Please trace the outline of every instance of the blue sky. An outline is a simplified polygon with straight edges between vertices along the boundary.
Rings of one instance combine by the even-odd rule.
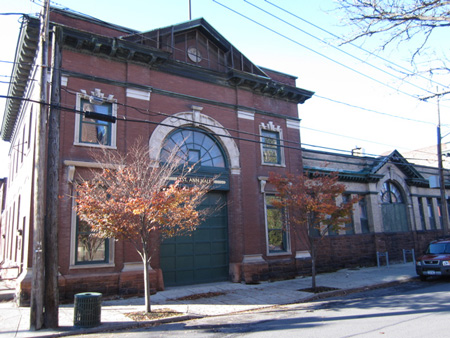
[[[414,85],[404,82],[392,68],[400,66],[410,70],[409,55],[412,44],[388,49],[379,55],[395,64],[390,64],[351,45],[343,46],[344,54],[338,50],[339,42],[321,28],[341,37],[350,33],[350,27],[342,24],[340,20],[343,14],[335,9],[337,5],[331,0],[269,0],[191,0],[193,19],[203,17],[217,30],[255,64],[299,77],[296,86],[316,92],[315,96],[299,107],[302,143],[307,147],[313,146],[349,151],[356,146],[364,148],[367,154],[377,155],[396,149],[403,152],[436,144],[437,107],[435,102],[425,103],[417,99],[436,91],[436,85],[425,79],[407,80]],[[129,0],[125,2],[112,0],[60,0],[51,3],[59,7],[65,7],[113,23],[138,30],[145,31],[189,20],[188,0]],[[0,95],[7,95],[9,77],[12,65],[6,61],[13,61],[20,26],[17,15],[0,16],[0,39],[2,46],[0,53]],[[1,13],[39,13],[41,3],[24,0],[7,1],[1,0]],[[449,103],[442,99],[441,114],[444,135],[450,131],[446,124],[450,124]],[[364,49],[374,50],[377,42],[373,38],[363,45]],[[6,156],[10,144],[0,143],[0,156]],[[0,167],[0,177],[7,176],[7,166],[5,162]],[[449,46],[443,46],[438,34],[434,42],[445,50]],[[0,117],[4,111],[4,100],[0,98]],[[431,61],[425,56],[422,61],[425,67]],[[319,27],[314,27],[304,21],[308,21]],[[274,7],[271,2],[285,10]]]

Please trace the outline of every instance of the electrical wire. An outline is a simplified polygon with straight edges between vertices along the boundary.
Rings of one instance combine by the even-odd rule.
[[[416,122],[427,123],[429,124],[430,122],[415,120],[406,118],[402,118],[402,117],[390,114],[383,113],[377,112],[373,110],[365,108],[359,107],[341,102],[331,99],[330,99],[320,96],[315,95],[318,97],[324,99],[330,100],[330,101],[342,104],[353,107],[354,108],[362,109],[367,111],[371,111],[375,113],[377,113],[396,118],[400,118],[410,120]],[[365,140],[364,141],[371,143],[376,143],[376,142]],[[344,135],[340,135],[341,137],[345,137],[349,138],[349,137]],[[222,6],[224,6],[216,1],[213,1],[215,2]],[[241,131],[237,131],[237,132],[241,132],[242,133]],[[338,136],[337,133],[336,136]],[[314,130],[317,131],[319,130]],[[339,150],[342,151],[344,150]]]
[[[317,92],[314,94],[314,98],[315,97],[332,102],[347,106],[353,108],[373,113],[399,119],[406,120],[414,122],[426,124],[435,125],[435,123],[427,121],[414,119],[398,115],[382,112],[369,108],[367,108],[344,102],[323,96],[319,95]],[[18,63],[23,64],[33,64],[31,63],[16,62],[12,61],[0,60],[0,63],[7,63],[14,64]],[[49,69],[51,68],[50,66]]]
[[[431,122],[427,121],[419,120],[406,117],[377,111],[369,108],[366,108],[347,103],[329,98],[325,97],[315,94],[314,97],[315,97],[326,100],[353,108],[354,108],[381,115],[387,116],[390,117],[409,121],[414,122],[432,125],[436,125],[436,123]]]
[[[248,0],[242,0],[257,9],[284,23],[289,26],[324,44],[344,54],[349,57],[354,59],[375,69],[389,76],[399,80],[403,81],[416,88],[426,92],[430,94],[434,94],[434,93],[415,84],[405,80],[398,77],[393,73],[383,69],[368,62],[338,47],[333,45],[314,35],[283,19],[268,11],[252,3]]]
[[[245,15],[223,4],[216,0],[212,0],[212,1],[234,13],[262,27],[267,30],[272,32],[291,42],[304,48],[309,51],[322,57],[347,69],[381,85],[415,99],[419,99],[419,97],[408,93],[397,88],[393,87],[382,81],[376,79],[370,76],[355,69],[340,62],[301,43],[273,29]]]
[[[142,114],[149,116],[153,116],[160,115],[166,117],[174,118],[185,121],[191,123],[192,121],[188,119],[175,116],[170,114],[159,112],[151,111],[147,109],[146,110],[125,104],[121,103],[116,103],[119,105],[124,107],[133,109],[137,111]],[[307,129],[312,131],[324,133],[330,135],[351,139],[355,139],[357,138],[352,137],[315,129],[301,126],[300,129]],[[253,133],[231,128],[227,128],[227,130],[237,133],[257,137],[261,135]],[[396,148],[391,145],[384,144],[372,141],[361,139],[356,139],[364,142],[381,145],[387,146],[392,148]],[[77,89],[63,88],[63,90],[73,95],[77,95]],[[346,150],[323,147],[322,148],[329,150],[333,149],[340,152],[346,152],[350,153],[350,150]],[[290,143],[297,144],[297,142],[281,139],[282,143]],[[202,125],[206,127],[217,127],[214,125],[203,122]],[[207,104],[213,106],[217,109],[222,109],[221,107],[213,104]],[[379,155],[369,154],[368,155],[377,156]],[[431,154],[432,153],[423,152],[427,154]],[[225,110],[228,112],[230,110]]]
[[[280,140],[280,144],[276,145],[280,148],[296,150],[302,150],[305,146],[338,152],[351,154],[351,151],[328,147],[314,145],[296,142],[288,142],[288,140]],[[125,123],[138,123],[155,125],[168,127],[180,130],[192,130],[192,126],[188,125],[180,126],[175,126],[156,121],[152,121],[139,119],[132,119],[123,115],[116,117],[117,121],[121,121]],[[245,142],[249,142],[263,145],[268,143],[261,140],[261,134],[251,134],[256,137],[256,139],[252,139],[224,134],[219,134],[208,131],[204,129],[198,129],[197,131],[201,132],[211,137],[222,137]],[[84,115],[84,112],[71,107],[56,104],[44,103],[46,107],[58,109],[71,113]],[[364,158],[368,158],[372,161],[377,161],[381,162],[385,161],[388,156],[384,155],[377,155],[365,154]],[[37,100],[20,98],[21,97],[15,97],[0,95],[0,98],[16,99],[38,104],[43,104],[43,103]],[[391,161],[393,163],[412,166],[413,167],[416,165],[412,163],[408,163]],[[289,146],[283,143],[293,143],[297,146]],[[203,127],[205,124],[201,122],[197,123]],[[419,160],[427,161],[429,159],[414,159]],[[171,115],[171,117],[176,118],[176,116]],[[193,122],[190,119],[189,122]]]
[[[275,4],[268,0],[264,0],[265,2],[298,19],[326,33],[335,38],[342,40],[343,39],[339,36],[313,23],[303,18],[298,15],[291,12],[278,5]],[[384,58],[379,55],[373,53],[350,41],[348,44],[368,54],[369,55],[379,59],[400,69],[404,72],[411,74],[410,70],[396,63],[391,60]],[[449,88],[449,86],[435,81],[433,79],[425,77],[419,73],[417,74],[413,74],[427,81],[430,81],[444,88]]]

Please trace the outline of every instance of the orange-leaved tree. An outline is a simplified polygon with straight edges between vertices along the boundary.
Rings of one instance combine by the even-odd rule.
[[[298,175],[288,173],[285,177],[274,173],[270,173],[268,183],[273,184],[277,191],[277,198],[272,202],[275,207],[282,209],[285,216],[285,226],[289,228],[289,232],[295,234],[301,242],[307,239],[308,246],[308,250],[311,256],[312,266],[312,289],[316,293],[316,264],[317,254],[316,245],[328,232],[343,230],[350,221],[353,209],[353,205],[359,201],[359,197],[343,199],[339,202],[339,197],[343,195],[346,189],[345,185],[338,182],[338,173],[321,174],[317,173],[305,173]]]
[[[155,246],[155,236],[162,239],[180,235],[187,235],[195,229],[206,215],[209,210],[198,208],[211,186],[211,180],[196,180],[196,185],[186,185],[187,179],[192,169],[182,165],[180,160],[175,151],[170,155],[164,163],[154,163],[150,159],[148,146],[136,143],[125,156],[114,150],[104,150],[96,160],[101,169],[93,170],[89,179],[80,179],[77,189],[76,206],[79,218],[90,226],[93,236],[99,238],[112,238],[126,240],[132,243],[142,259],[144,267],[145,307],[145,312],[151,312],[150,297],[149,265]]]

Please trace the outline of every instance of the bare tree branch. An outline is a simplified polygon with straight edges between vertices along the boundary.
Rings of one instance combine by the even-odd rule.
[[[344,12],[347,19],[356,30],[354,34],[344,42],[347,43],[366,37],[370,37],[376,34],[386,33],[390,33],[390,37],[386,38],[383,48],[395,41],[403,42],[408,41],[415,37],[422,39],[414,55],[420,52],[426,45],[431,35],[435,29],[450,27],[450,1],[432,0],[434,1],[417,0],[413,1],[399,0],[382,1],[372,0],[338,0],[339,5],[338,9]]]

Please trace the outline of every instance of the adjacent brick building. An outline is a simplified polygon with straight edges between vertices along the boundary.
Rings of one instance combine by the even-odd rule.
[[[430,241],[443,236],[443,227],[442,206],[439,188],[430,188],[437,179],[439,174],[438,168],[413,164],[407,161],[397,150],[388,155],[378,157],[366,156],[362,153],[350,155],[328,152],[302,149],[304,172],[316,172],[323,173],[338,172],[340,181],[345,184],[347,189],[344,195],[356,195],[361,198],[359,204],[355,206],[351,223],[345,225],[345,230],[328,234],[320,244],[319,259],[319,269],[323,271],[355,265],[369,265],[376,264],[376,253],[383,255],[387,252],[390,261],[403,261],[404,250],[408,259],[412,260],[411,251],[420,256]],[[449,188],[448,181],[449,171],[445,169],[444,176],[447,190]],[[381,261],[385,265],[385,257]]]

